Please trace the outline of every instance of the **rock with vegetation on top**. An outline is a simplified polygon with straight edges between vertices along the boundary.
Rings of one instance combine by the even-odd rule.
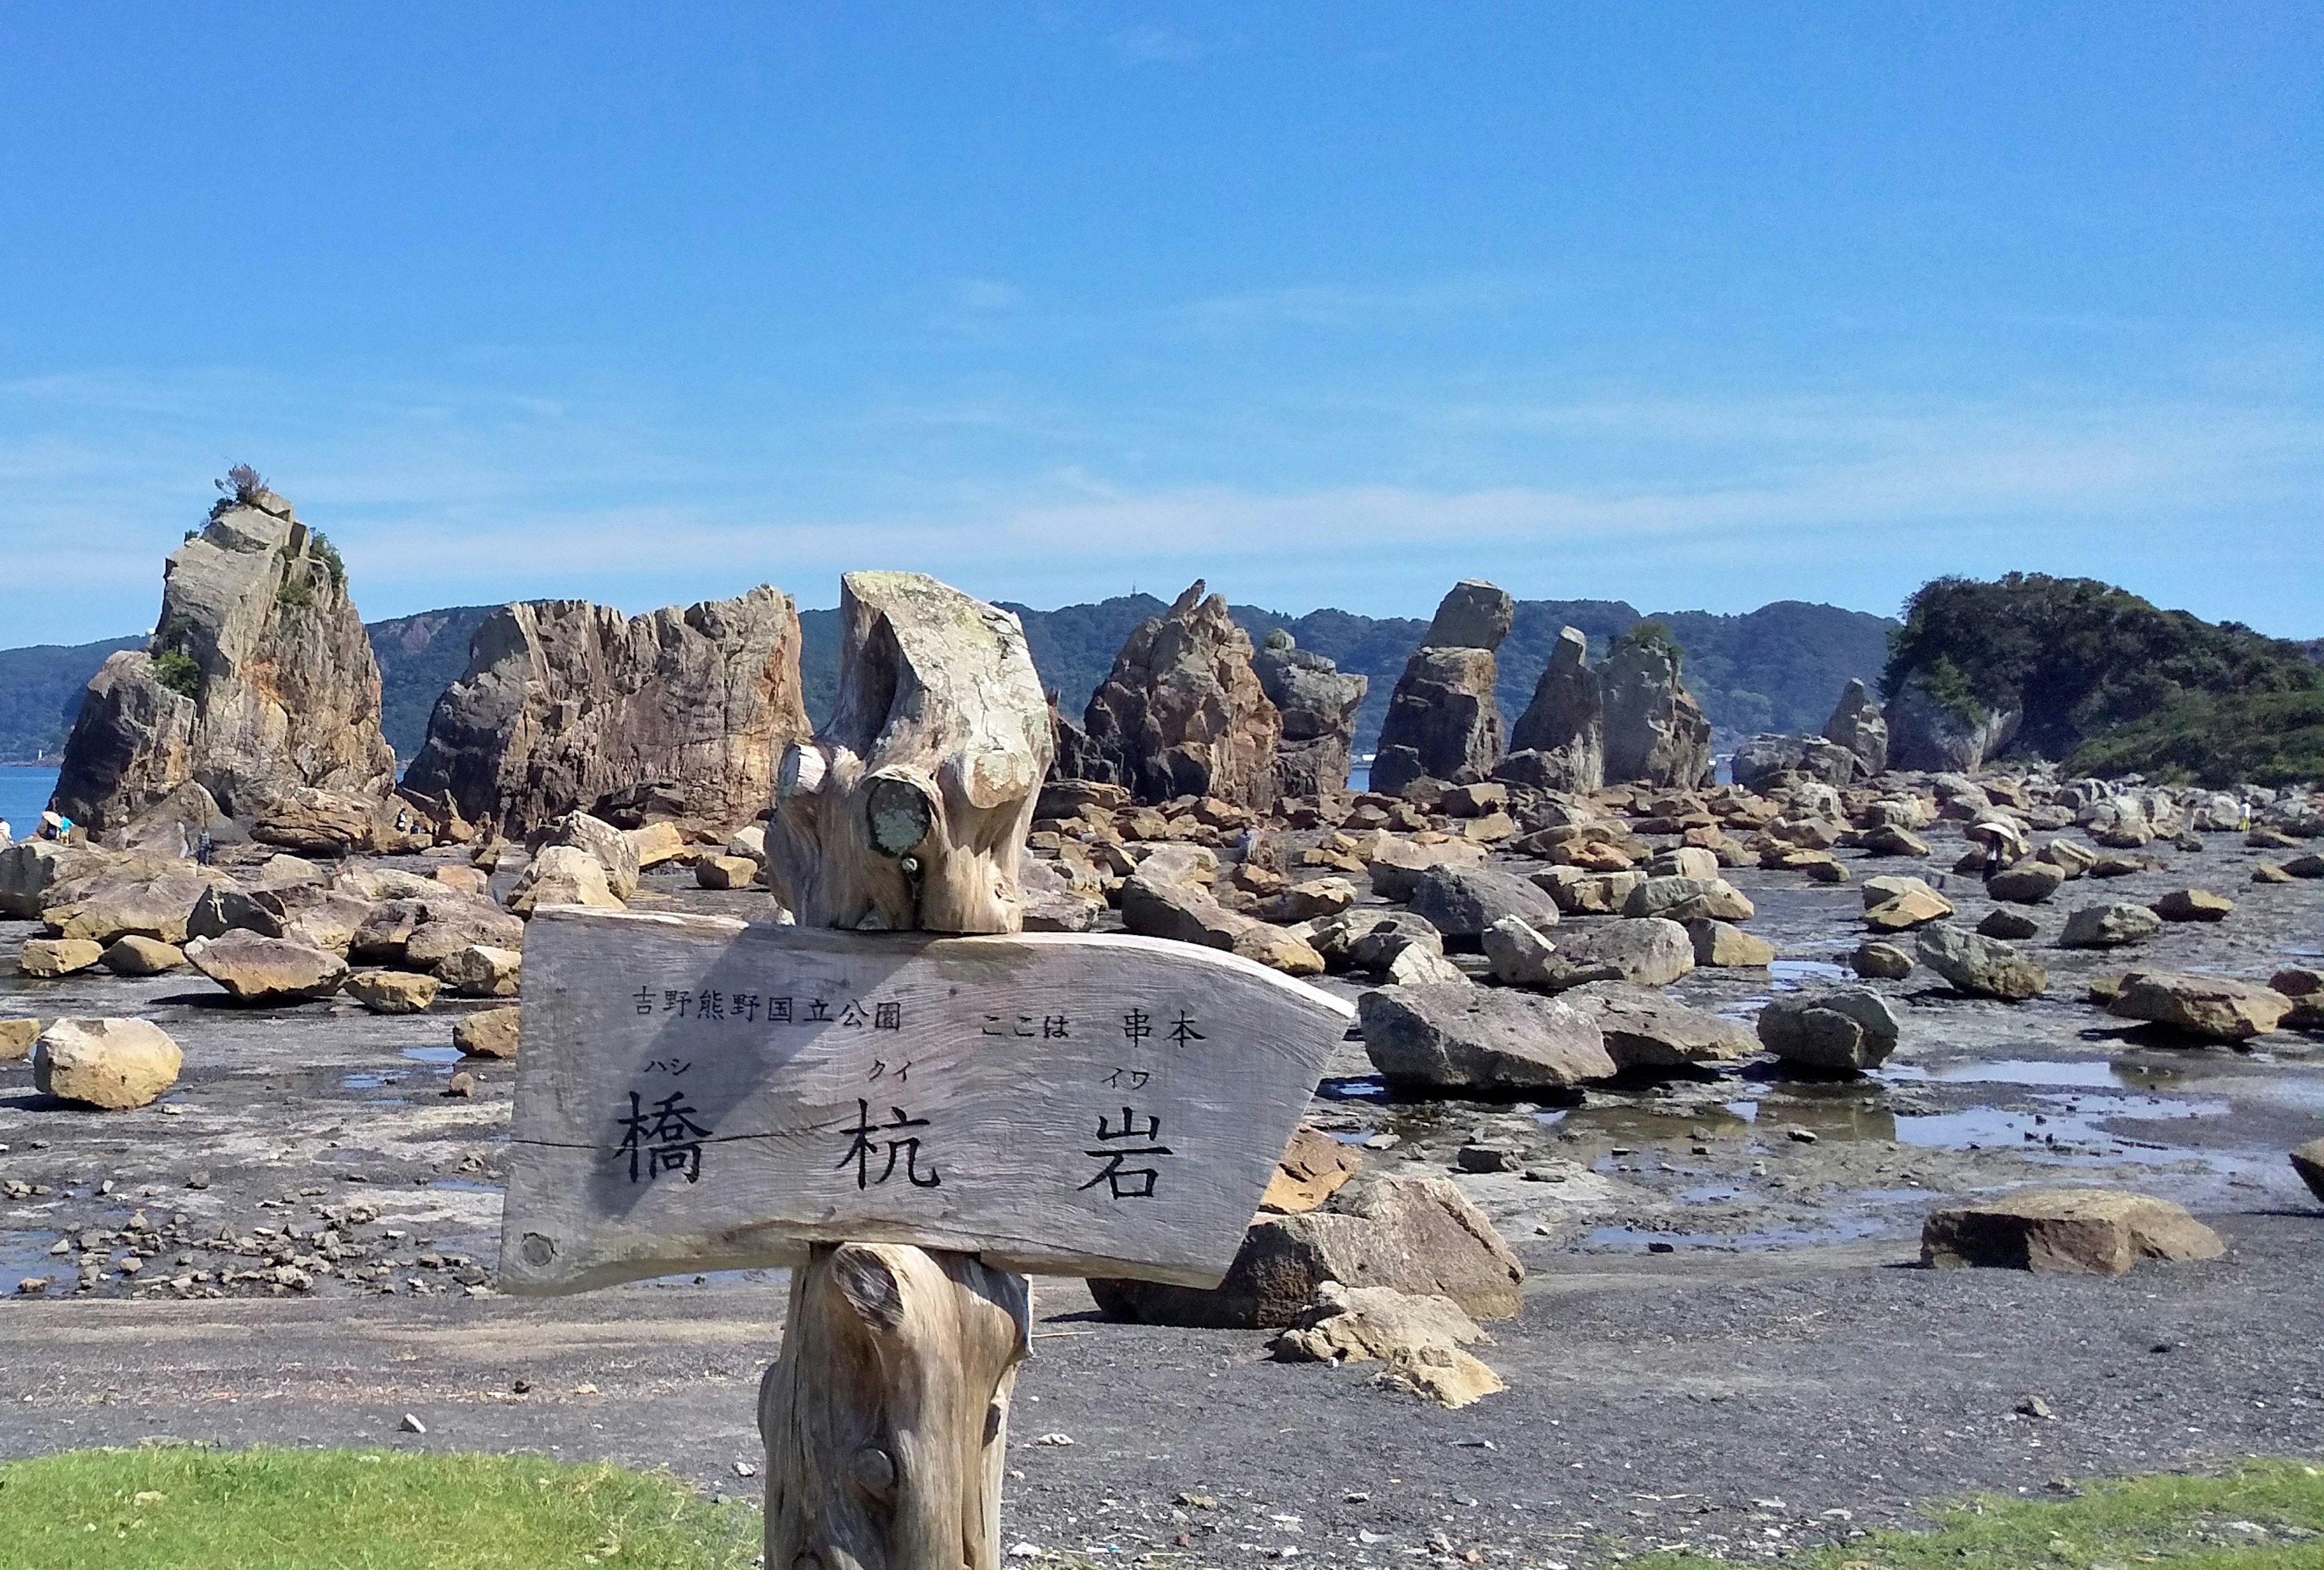
[[[2036,1271],[2120,1275],[2142,1261],[2181,1261],[2217,1259],[2227,1251],[2218,1235],[2172,1202],[2117,1190],[2080,1188],[2019,1193],[1991,1201],[1932,1212],[1923,1225],[1922,1253],[1923,1266],[2006,1268]]]
[[[253,817],[268,793],[302,786],[383,802],[393,784],[394,757],[379,727],[380,680],[375,660],[337,552],[253,472],[238,467],[204,528],[172,554],[165,569],[161,606],[148,647],[111,655],[85,691],[56,786],[55,808],[97,831],[124,827],[194,781],[237,820]]]
[[[1607,780],[1691,790],[1703,780],[1711,767],[1711,725],[1693,697],[1680,682],[1680,649],[1661,623],[1646,620],[1620,636],[1600,670],[1605,706],[1605,770]]]
[[[42,1094],[106,1110],[126,1111],[148,1105],[175,1083],[182,1065],[182,1051],[166,1031],[148,1020],[108,1018],[70,1018],[56,1020],[40,1035],[32,1055],[35,1084]]]

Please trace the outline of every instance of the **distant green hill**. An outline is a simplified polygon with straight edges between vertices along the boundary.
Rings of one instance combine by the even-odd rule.
[[[71,646],[41,645],[0,651],[0,762],[24,762],[60,753],[78,710],[83,688],[108,656],[120,651],[144,648],[146,640],[141,636]]]
[[[438,697],[466,670],[473,633],[494,606],[462,606],[427,611],[410,616],[367,623],[366,630],[382,677],[382,728],[401,763],[409,763],[424,743],[429,718]]]
[[[2303,645],[2266,637],[2236,623],[2211,623],[2093,579],[2013,573],[1992,582],[1953,577],[1933,579],[1914,596],[1882,679],[1891,697],[1912,686],[1966,720],[2014,708],[2024,716],[2004,756],[2056,759],[2079,773],[2142,772],[2154,778],[2278,784],[2324,778],[2324,675]]]

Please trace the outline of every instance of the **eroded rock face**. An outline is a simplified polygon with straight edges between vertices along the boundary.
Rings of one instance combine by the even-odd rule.
[[[1373,790],[1393,794],[1423,775],[1461,785],[1487,780],[1503,755],[1503,727],[1494,698],[1497,667],[1495,652],[1513,623],[1514,601],[1503,589],[1478,580],[1463,580],[1444,597],[1420,649],[1411,656],[1390,701],[1370,777]]]
[[[625,618],[617,610],[580,601],[547,601],[507,605],[489,615],[475,634],[467,670],[437,703],[425,744],[404,777],[407,791],[450,799],[461,817],[517,838],[561,814],[605,807],[607,813],[643,793],[689,816],[723,823],[748,822],[770,796],[783,750],[812,731],[799,694],[798,614],[788,595],[762,585],[742,596]]]
[[[1071,748],[1079,777],[1124,785],[1140,803],[1155,805],[1183,796],[1213,797],[1257,810],[1271,807],[1277,794],[1275,762],[1285,722],[1261,683],[1249,634],[1233,622],[1222,596],[1205,596],[1205,583],[1196,579],[1163,615],[1148,619],[1132,632],[1107,677],[1088,703],[1083,731]]]
[[[2016,710],[1987,711],[1978,708],[1958,709],[1933,697],[1917,679],[1909,682],[1887,707],[1886,717],[1889,727],[1889,763],[1899,769],[1974,773],[2015,736],[2022,716]]]
[[[1297,647],[1279,628],[1255,656],[1252,664],[1265,694],[1280,716],[1282,728],[1275,756],[1277,790],[1284,796],[1305,796],[1342,790],[1347,787],[1357,712],[1370,687],[1364,676],[1340,672],[1331,660]]]
[[[1524,767],[1525,783],[1578,793],[1598,790],[1605,784],[1604,697],[1600,674],[1587,666],[1587,637],[1576,628],[1563,627],[1527,707],[1510,731],[1509,754],[1539,753],[1540,758]]]
[[[1600,670],[1605,702],[1605,772],[1607,780],[1691,789],[1702,781],[1711,763],[1711,726],[1695,700],[1680,683],[1678,658],[1673,649],[1637,639],[1619,642]]]
[[[371,799],[384,799],[393,785],[394,755],[379,730],[380,675],[337,555],[295,517],[288,500],[259,488],[216,507],[207,526],[168,559],[160,615],[148,650],[115,653],[88,685],[71,734],[55,795],[56,808],[99,832],[121,829],[194,781],[227,814],[247,820],[268,792],[302,786]]]
[[[1822,738],[1849,751],[1859,760],[1867,775],[1877,775],[1886,769],[1889,748],[1889,728],[1886,717],[1861,679],[1851,679],[1822,730]]]

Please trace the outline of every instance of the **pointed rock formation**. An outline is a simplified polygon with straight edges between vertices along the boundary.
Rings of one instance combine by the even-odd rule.
[[[1084,737],[1072,743],[1082,778],[1122,784],[1143,804],[1157,804],[1182,796],[1209,796],[1262,811],[1271,807],[1278,793],[1274,761],[1284,724],[1253,666],[1253,646],[1248,633],[1233,622],[1225,602],[1198,579],[1163,614],[1135,628],[1085,711]]]
[[[1711,726],[1695,700],[1679,682],[1681,651],[1659,623],[1642,623],[1621,637],[1600,671],[1605,702],[1605,772],[1607,780],[1691,789],[1702,781],[1711,763]]]
[[[1604,701],[1600,676],[1587,665],[1587,635],[1571,626],[1563,628],[1528,706],[1511,731],[1509,756],[1497,773],[1540,787],[1581,793],[1596,790],[1605,784]]]
[[[1367,677],[1340,672],[1331,659],[1297,648],[1290,633],[1279,628],[1268,633],[1265,646],[1254,659],[1254,668],[1266,695],[1281,715],[1282,734],[1275,753],[1278,790],[1284,796],[1305,796],[1344,790],[1348,783],[1356,714],[1370,687]]]
[[[1508,634],[1514,618],[1514,600],[1505,590],[1481,580],[1462,580],[1443,598],[1420,648],[1410,658],[1390,701],[1370,777],[1373,790],[1393,794],[1424,775],[1458,783],[1477,783],[1489,777],[1503,753],[1502,724],[1494,699],[1497,649]]]
[[[504,605],[487,617],[474,636],[467,671],[438,700],[426,743],[405,774],[406,791],[450,799],[461,817],[514,837],[574,810],[679,815],[727,825],[749,822],[772,795],[778,762],[787,746],[812,733],[800,695],[798,618],[790,596],[762,585],[742,596],[625,618],[616,610],[580,601],[548,601]]]
[[[192,782],[204,787],[221,809],[239,819],[255,818],[272,798],[303,787],[379,803],[393,787],[394,755],[380,732],[380,676],[337,553],[254,474],[242,468],[205,526],[168,559],[160,617],[147,650],[113,654],[88,684],[67,749],[54,799],[55,809],[100,832],[120,828]]]
[[[1889,727],[1879,706],[1874,702],[1865,683],[1859,679],[1850,679],[1821,734],[1823,738],[1854,753],[1863,763],[1866,775],[1876,775],[1886,770],[1889,747]]]

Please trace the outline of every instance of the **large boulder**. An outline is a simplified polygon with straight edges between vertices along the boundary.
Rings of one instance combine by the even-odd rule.
[[[2015,735],[2023,713],[2014,709],[1989,710],[1972,699],[1935,697],[1917,674],[1910,678],[1885,711],[1889,729],[1889,764],[1893,768],[1973,774]]]
[[[1463,580],[1444,597],[1420,648],[1412,654],[1391,697],[1370,774],[1372,790],[1394,795],[1422,776],[1465,785],[1488,780],[1503,754],[1502,724],[1494,696],[1497,676],[1496,650],[1506,637],[1514,615],[1514,601],[1504,590],[1480,580]]]
[[[0,917],[16,919],[41,919],[54,891],[92,875],[113,864],[113,858],[101,851],[33,838],[0,847]]]
[[[126,827],[191,781],[202,785],[223,811],[246,820],[268,792],[301,786],[382,801],[392,788],[395,759],[379,727],[381,678],[338,554],[295,516],[291,504],[245,471],[201,530],[169,558],[161,609],[148,649],[114,653],[89,682],[69,741],[54,798],[55,808],[97,831]]]
[[[1852,751],[1820,736],[1768,734],[1757,735],[1738,747],[1732,757],[1731,772],[1736,784],[1757,791],[1781,775],[1799,775],[1836,787],[1845,787],[1864,775],[1863,762]]]
[[[529,863],[510,896],[509,910],[521,916],[530,916],[540,905],[576,905],[606,909],[623,909],[626,903],[613,890],[603,862],[585,849],[572,845],[555,845],[544,849]]]
[[[321,999],[337,991],[350,972],[346,961],[336,953],[289,938],[268,938],[238,928],[217,938],[189,943],[186,957],[199,970],[240,1002],[256,1004],[276,1004]]]
[[[2061,947],[2071,948],[2102,948],[2126,946],[2150,938],[2161,931],[2163,919],[2148,907],[2126,900],[2098,906],[2084,907],[2070,912],[2058,941]]]
[[[1526,879],[1483,866],[1436,865],[1421,873],[1409,896],[1410,910],[1437,930],[1448,949],[1478,950],[1484,932],[1500,920],[1513,916],[1538,928],[1556,926],[1560,915],[1552,897]]]
[[[101,961],[106,951],[104,946],[85,938],[29,938],[21,946],[16,962],[21,974],[37,979],[55,979],[92,968]]]
[[[1858,759],[1867,776],[1880,774],[1887,768],[1890,728],[1862,679],[1851,678],[1821,732],[1823,738],[1850,752]]]
[[[2068,878],[2064,868],[2053,863],[2029,856],[2000,871],[1985,882],[1987,895],[1997,900],[2025,904],[2040,904],[2055,894]]]
[[[1605,782],[1604,697],[1600,674],[1587,665],[1587,636],[1573,627],[1562,627],[1526,708],[1512,727],[1509,738],[1509,755],[1497,770],[1497,775],[1544,789],[1585,793],[1601,789]],[[1535,755],[1514,768],[1511,762],[1520,753]]]
[[[514,839],[564,814],[600,808],[617,819],[655,808],[721,823],[746,822],[770,799],[784,749],[813,731],[800,696],[798,618],[790,596],[764,584],[738,597],[625,617],[617,610],[576,600],[509,605],[488,614],[473,637],[467,669],[436,704],[426,743],[403,778],[407,791],[452,803],[461,817]]]
[[[1597,1022],[1608,1054],[1621,1072],[1668,1070],[1699,1064],[1733,1061],[1752,1055],[1758,1043],[1750,1026],[1673,1002],[1659,993],[1617,980],[1581,984],[1559,994],[1557,1001],[1574,1008]]]
[[[1367,1056],[1388,1085],[1422,1089],[1510,1092],[1566,1089],[1617,1072],[1598,1026],[1588,1015],[1554,999],[1464,984],[1389,987],[1367,993],[1359,999],[1359,1020]]]
[[[2198,1261],[2219,1258],[2227,1250],[2218,1235],[2172,1202],[2116,1190],[2081,1188],[2024,1192],[1988,1202],[1933,1211],[1923,1224],[1922,1255],[1923,1266],[2007,1268],[2043,1272],[2072,1272],[2120,1275],[2141,1261]]]
[[[1711,768],[1711,725],[1695,699],[1679,681],[1680,655],[1674,643],[1634,631],[1621,637],[1600,670],[1605,706],[1605,776],[1609,781],[1639,782],[1690,790],[1702,782]]]
[[[2048,973],[2040,964],[2006,942],[1943,924],[1922,929],[1915,947],[1919,961],[1941,975],[1959,993],[2019,1002],[2045,992],[2048,984]]]
[[[633,838],[609,823],[588,813],[576,812],[560,816],[536,832],[530,842],[537,854],[541,848],[568,846],[587,851],[604,870],[608,886],[616,898],[625,901],[636,895],[641,866]]]
[[[1184,796],[1213,798],[1260,811],[1271,807],[1277,795],[1275,759],[1284,724],[1253,666],[1253,647],[1248,633],[1234,622],[1222,596],[1206,595],[1204,581],[1195,580],[1162,615],[1149,618],[1135,628],[1087,706],[1082,735],[1069,750],[1079,755],[1066,762],[1084,778],[1123,784],[1139,802],[1154,806]]]
[[[1648,917],[1561,928],[1554,945],[1559,960],[1578,973],[1574,985],[1591,980],[1615,979],[1643,986],[1665,986],[1692,971],[1695,965],[1693,943],[1685,927],[1665,917]]]
[[[1323,1282],[1445,1297],[1476,1318],[1507,1318],[1518,1313],[1524,1269],[1482,1214],[1449,1178],[1362,1176],[1341,1190],[1324,1210],[1297,1215],[1261,1215],[1255,1220],[1232,1266],[1218,1288],[1207,1289],[1100,1279],[1088,1282],[1100,1309],[1115,1317],[1154,1324],[1213,1327],[1279,1327],[1296,1324]]]
[[[1851,1076],[1879,1066],[1895,1050],[1900,1036],[1900,1023],[1885,998],[1866,988],[1841,988],[1812,993],[1794,993],[1772,999],[1761,1011],[1757,1020],[1757,1039],[1787,1065],[1821,1074]]]
[[[1475,841],[1444,836],[1409,838],[1380,834],[1363,854],[1367,872],[1373,891],[1388,900],[1409,900],[1425,873],[1439,866],[1482,868],[1489,856],[1486,848]]]
[[[1622,914],[1628,918],[1662,917],[1683,923],[1700,919],[1730,922],[1749,920],[1757,912],[1750,900],[1725,879],[1715,876],[1654,875],[1631,891],[1622,907]]]
[[[175,1083],[182,1065],[182,1053],[177,1043],[157,1024],[140,1019],[71,1018],[57,1020],[41,1034],[32,1054],[36,1087],[44,1094],[106,1110],[124,1111],[147,1105]]]
[[[124,936],[137,935],[176,945],[187,939],[189,916],[219,877],[179,863],[142,866],[127,865],[116,872],[103,873],[65,891],[68,897],[49,905],[42,915],[52,936],[88,938],[106,946]]]
[[[2119,1017],[2162,1024],[2185,1032],[2218,1039],[2238,1040],[2276,1030],[2294,1011],[2295,1000],[2272,989],[2221,976],[2157,972],[2133,972],[2125,977],[2120,991],[2105,1004],[2108,1011]]]
[[[1368,677],[1341,672],[1329,658],[1296,647],[1289,633],[1277,629],[1251,660],[1262,689],[1280,716],[1281,732],[1275,753],[1276,789],[1284,796],[1310,796],[1342,791],[1348,787],[1357,712],[1369,689]]]

